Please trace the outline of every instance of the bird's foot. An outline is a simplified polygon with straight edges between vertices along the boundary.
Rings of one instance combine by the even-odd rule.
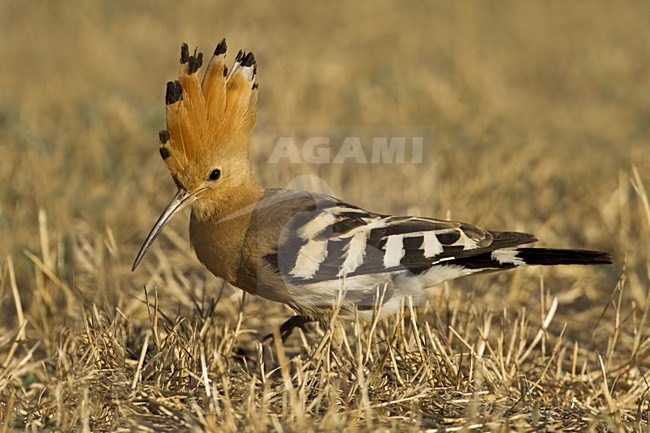
[[[295,328],[299,327],[301,329],[306,332],[305,324],[314,321],[304,316],[297,315],[290,318],[283,323],[282,324],[279,329],[279,333],[283,343],[290,337]],[[263,338],[262,342],[264,343],[268,341],[273,339],[274,335],[272,332]]]

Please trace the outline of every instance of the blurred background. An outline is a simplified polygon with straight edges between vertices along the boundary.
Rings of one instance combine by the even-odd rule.
[[[201,267],[188,245],[187,215],[173,223],[135,274],[129,271],[135,252],[175,189],[158,153],[157,132],[164,127],[164,84],[177,76],[179,48],[183,41],[207,54],[226,36],[231,60],[239,47],[254,51],[258,61],[260,89],[258,131],[346,126],[407,128],[414,125],[429,130],[421,164],[289,164],[266,164],[272,150],[260,131],[250,146],[257,179],[266,186],[285,186],[298,176],[313,175],[327,183],[338,197],[375,212],[450,217],[490,228],[531,231],[547,246],[592,248],[616,252],[616,266],[544,270],[549,290],[561,293],[564,320],[580,322],[579,312],[595,301],[600,309],[626,265],[631,297],[643,302],[648,283],[648,215],[631,179],[638,170],[637,188],[650,185],[650,5],[647,1],[601,1],[571,2],[519,1],[407,2],[379,0],[346,3],[177,1],[63,1],[51,2],[4,0],[0,2],[0,183],[0,263],[11,254],[24,304],[28,312],[40,277],[34,278],[34,268],[52,270],[67,287],[88,301],[116,305],[141,296],[143,284],[155,283],[177,299],[184,299],[183,278],[203,282],[215,293],[220,284]],[[533,269],[464,280],[452,286],[478,292],[491,308],[536,303],[541,271]],[[11,298],[6,283],[1,291],[5,326],[16,327]],[[45,302],[64,304],[63,294],[58,301],[42,294]],[[268,310],[278,320],[286,314]]]

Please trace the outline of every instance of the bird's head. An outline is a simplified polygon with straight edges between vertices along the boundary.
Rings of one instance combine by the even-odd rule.
[[[215,49],[202,81],[197,77],[203,62],[203,55],[195,51],[191,55],[187,44],[182,44],[180,60],[181,69],[179,79],[168,82],[165,99],[167,128],[159,133],[161,157],[167,166],[178,189],[176,194],[155,224],[142,246],[133,265],[134,270],[146,252],[167,222],[182,209],[191,204],[199,215],[208,215],[238,192],[238,188],[251,176],[248,155],[248,144],[256,118],[257,86],[255,82],[256,62],[252,53],[239,52],[230,71],[225,64],[226,43],[223,39]]]

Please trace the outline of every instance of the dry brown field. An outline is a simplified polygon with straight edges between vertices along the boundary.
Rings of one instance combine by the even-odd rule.
[[[474,1],[247,2],[173,1],[1,0],[0,11],[0,431],[348,431],[648,431],[650,347],[650,6],[647,1],[606,2]],[[260,91],[258,125],[250,150],[257,177],[266,186],[328,187],[340,198],[375,212],[449,217],[494,229],[534,232],[542,246],[598,249],[615,253],[613,266],[528,268],[461,279],[433,289],[426,305],[405,308],[397,317],[375,324],[356,323],[295,333],[286,343],[261,345],[258,340],[292,314],[286,307],[246,295],[216,279],[197,262],[188,240],[188,215],[178,218],[165,231],[134,274],[129,270],[138,247],[176,189],[158,154],[157,132],[164,127],[164,82],[176,78],[179,46],[184,41],[209,53],[223,36],[232,49],[252,49],[258,60]],[[280,131],[329,131],[334,151],[347,126],[366,132],[427,130],[421,163],[268,163]]]

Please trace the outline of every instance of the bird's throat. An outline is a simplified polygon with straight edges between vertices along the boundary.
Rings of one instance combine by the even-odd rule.
[[[232,283],[235,279],[243,242],[249,227],[254,209],[258,201],[263,196],[263,190],[255,182],[243,186],[234,196],[210,202],[194,203],[190,224],[190,241],[200,261],[214,274]]]

